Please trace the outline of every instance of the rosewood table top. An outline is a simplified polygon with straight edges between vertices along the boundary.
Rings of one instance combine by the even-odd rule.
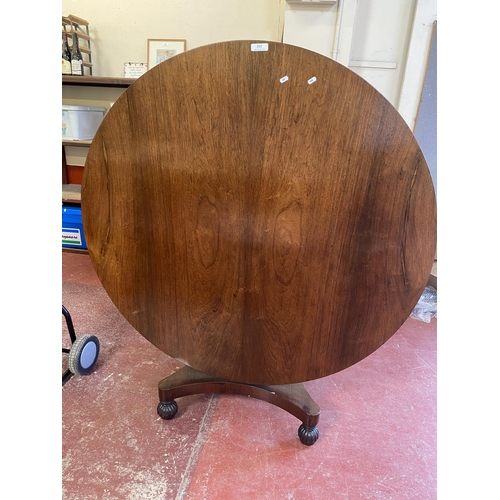
[[[123,93],[106,115],[92,143],[84,169],[82,204],[84,229],[91,259],[105,289],[121,313],[143,336],[167,354],[200,371],[224,379],[253,384],[292,384],[326,376],[348,367],[372,353],[396,332],[416,305],[429,276],[436,248],[436,208],[434,190],[426,162],[413,134],[393,106],[369,84],[347,68],[319,54],[290,45],[270,42],[263,46],[249,40],[213,44],[184,52],[150,69]]]

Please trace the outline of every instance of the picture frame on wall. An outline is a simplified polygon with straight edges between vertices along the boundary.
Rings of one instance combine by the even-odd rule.
[[[148,46],[147,59],[148,69],[152,68],[158,64],[186,50],[186,40],[180,39],[148,39]]]

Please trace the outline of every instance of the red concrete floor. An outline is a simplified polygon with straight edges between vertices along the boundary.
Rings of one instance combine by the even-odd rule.
[[[164,421],[156,414],[158,381],[181,367],[180,363],[158,350],[131,327],[117,310],[100,284],[87,255],[63,253],[63,304],[71,314],[77,336],[87,333],[96,334],[100,341],[101,350],[95,370],[87,376],[72,376],[62,389],[62,485],[64,500],[159,500],[292,499],[296,500],[335,499],[431,500],[436,498],[436,320],[426,323],[410,318],[388,342],[374,353],[349,369],[305,384],[311,395],[320,406],[319,439],[312,447],[303,446],[296,435],[300,421],[286,412],[265,402],[236,395],[198,395],[178,399],[179,410],[174,420]],[[63,345],[69,346],[69,338],[63,318]],[[63,370],[67,362],[63,354]]]

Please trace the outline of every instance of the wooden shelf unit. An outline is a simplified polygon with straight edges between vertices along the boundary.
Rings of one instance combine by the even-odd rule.
[[[83,167],[72,165],[67,165],[66,160],[65,147],[90,147],[92,140],[74,140],[62,139],[62,204],[81,205],[81,183],[76,184],[71,182],[73,179],[79,181],[83,172]],[[135,78],[103,77],[98,77],[90,75],[78,76],[62,75],[62,86],[98,87],[105,88],[127,88],[137,80]],[[62,252],[88,254],[88,250],[62,247]],[[79,37],[83,37],[79,32]],[[83,52],[82,47],[79,48]]]
[[[107,77],[86,76],[62,76],[62,86],[68,86],[91,87],[112,88],[123,89],[127,88],[137,80],[134,78]],[[62,181],[63,185],[80,185],[84,167],[76,165],[67,165],[66,160],[65,146],[87,148],[92,144],[92,140],[76,140],[62,139]],[[80,201],[72,200],[71,203],[80,203]],[[63,202],[65,201],[63,192]]]
[[[62,202],[64,203],[81,204],[81,185],[77,184],[62,184]]]
[[[62,85],[71,85],[91,87],[102,87],[127,88],[137,80],[134,78],[107,77],[85,76],[74,76],[66,75],[62,77]]]
[[[89,147],[93,141],[89,140],[76,140],[64,139],[62,140],[62,144],[63,146],[84,147]]]

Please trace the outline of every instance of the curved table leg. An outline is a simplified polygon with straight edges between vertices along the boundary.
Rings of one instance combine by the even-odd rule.
[[[222,393],[243,395],[266,401],[283,409],[303,422],[299,428],[298,434],[302,443],[309,446],[315,443],[319,436],[319,432],[316,426],[319,420],[320,410],[305,388],[302,384],[274,385],[255,385],[229,381],[208,375],[193,369],[193,368],[186,366],[175,373],[161,380],[158,385],[160,401],[157,410],[160,417],[164,419],[172,419],[177,412],[177,404],[175,398],[203,393]]]

